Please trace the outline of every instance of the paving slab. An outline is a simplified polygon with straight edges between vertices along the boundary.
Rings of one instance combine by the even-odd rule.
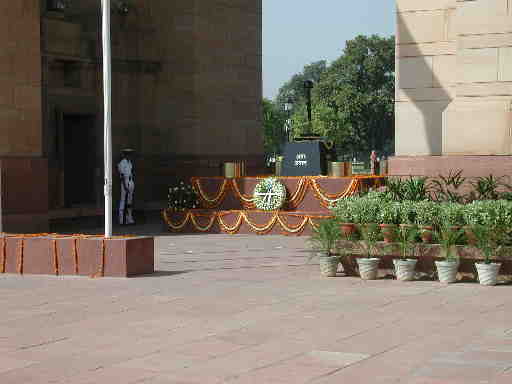
[[[388,279],[365,281],[352,277],[321,278],[316,262],[307,262],[309,252],[305,239],[281,236],[217,235],[160,236],[155,237],[156,273],[152,276],[127,279],[0,275],[0,383],[137,383],[156,384],[263,383],[267,384],[342,383],[472,384],[477,383],[503,384],[512,382],[512,286],[482,287],[473,283],[446,286],[433,281],[403,283]]]

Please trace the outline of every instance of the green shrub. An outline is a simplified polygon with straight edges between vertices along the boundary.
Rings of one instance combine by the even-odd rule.
[[[429,201],[421,201],[414,204],[416,215],[415,223],[422,226],[438,226],[440,219],[441,211],[440,204],[435,202]]]
[[[403,224],[415,224],[416,222],[416,218],[417,214],[416,209],[416,203],[412,201],[403,201],[400,205],[400,222]]]
[[[401,220],[400,213],[401,215],[401,203],[393,201],[384,201],[380,206],[378,214],[378,224],[400,224]]]
[[[353,213],[354,222],[360,224],[364,224],[377,223],[380,209],[382,202],[376,199],[362,197],[358,199],[354,200],[353,209],[352,213]]]
[[[341,237],[341,232],[339,224],[335,219],[326,219],[319,222],[318,227],[314,227],[312,235],[309,237],[308,241],[313,249],[327,253],[330,257],[335,247],[337,242]]]
[[[333,213],[336,219],[339,223],[355,223],[354,213],[354,209],[356,204],[356,199],[360,199],[357,197],[351,197],[339,200],[336,204],[331,210]]]
[[[440,206],[441,215],[439,225],[444,225],[445,224],[449,226],[465,226],[464,213],[464,205],[457,203],[441,203]]]

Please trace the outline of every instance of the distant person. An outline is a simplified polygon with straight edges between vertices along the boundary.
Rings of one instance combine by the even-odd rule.
[[[119,223],[122,225],[131,224],[135,224],[133,216],[133,199],[135,187],[134,170],[132,159],[133,153],[133,149],[123,149],[121,152],[121,160],[117,166],[120,177],[121,185],[121,196],[119,206]]]

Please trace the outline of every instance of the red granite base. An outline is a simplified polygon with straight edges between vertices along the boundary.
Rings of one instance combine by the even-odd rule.
[[[18,235],[14,236],[4,235],[0,240],[0,273],[55,275],[75,275],[95,277],[130,277],[140,275],[150,274],[154,272],[154,242],[152,237],[124,237],[105,239],[98,237],[72,236],[28,236]]]
[[[483,156],[449,155],[447,156],[396,156],[389,159],[388,163],[389,171],[389,175],[396,176],[405,176],[409,175],[418,176],[426,176],[433,177],[441,174],[446,175],[452,170],[463,170],[464,177],[470,177],[487,176],[491,174],[497,177],[507,175],[512,175],[512,156]]]

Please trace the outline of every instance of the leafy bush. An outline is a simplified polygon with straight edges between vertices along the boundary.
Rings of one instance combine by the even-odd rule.
[[[402,259],[406,259],[409,257],[415,257],[419,245],[416,241],[419,235],[419,231],[417,226],[404,226],[400,228],[397,240],[400,256]]]
[[[467,199],[467,197],[463,190],[466,183],[466,178],[462,176],[462,170],[455,171],[451,170],[447,176],[439,175],[431,180],[431,190],[434,200],[441,202],[464,203]]]
[[[364,224],[377,223],[380,209],[382,204],[382,202],[377,199],[363,197],[355,200],[352,207],[352,211],[354,222],[360,224]]]
[[[330,209],[334,215],[336,219],[339,223],[355,223],[354,212],[354,208],[358,197],[351,197],[342,199],[337,202],[335,206]]]
[[[441,214],[440,219],[440,226],[445,224],[449,226],[465,226],[464,213],[465,206],[461,204],[455,203],[440,203],[440,210]]]
[[[404,180],[403,185],[403,199],[411,201],[419,201],[428,200],[430,197],[427,177],[409,177],[409,179]]]
[[[313,249],[326,253],[331,256],[337,242],[341,237],[341,233],[339,223],[334,219],[326,219],[321,221],[316,227],[313,227],[313,232],[308,241]]]
[[[169,187],[168,192],[168,205],[169,209],[176,211],[186,211],[184,210],[199,208],[200,206],[198,196],[196,192],[191,185],[185,183],[182,181],[177,184]]]
[[[363,225],[360,225],[361,241],[359,242],[360,248],[361,253],[365,255],[368,258],[370,258],[378,256],[380,251],[377,245],[380,237],[380,232],[378,226],[375,224],[367,224]]]
[[[400,224],[401,220],[401,205],[399,202],[389,201],[385,201],[380,205],[380,209],[378,213],[378,224]]]
[[[417,214],[416,209],[416,203],[412,201],[403,201],[400,205],[400,222],[403,224],[415,224],[416,222],[416,218]]]
[[[426,226],[432,226],[436,227],[439,223],[441,213],[440,204],[432,201],[421,201],[416,203],[415,204],[415,210],[416,214],[415,223],[419,225]]]
[[[489,203],[489,201],[475,201],[464,206],[464,220],[466,224],[471,226],[480,225],[489,225],[492,221],[493,211],[493,207]]]
[[[445,222],[440,224],[440,229],[438,232],[438,236],[441,248],[443,252],[446,261],[454,262],[458,260],[458,255],[455,246],[459,241],[463,234],[463,229],[455,229],[450,225]]]

